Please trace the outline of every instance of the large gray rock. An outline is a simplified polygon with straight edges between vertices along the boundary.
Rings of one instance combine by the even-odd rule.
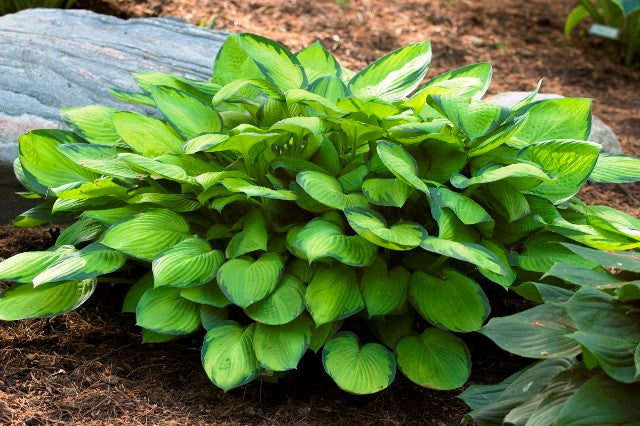
[[[588,140],[602,145],[602,151],[610,153],[622,153],[621,145],[615,134],[610,127],[605,124],[601,119],[594,115],[592,118],[592,127]],[[489,101],[507,107],[511,107],[527,96],[530,92],[522,92],[512,91],[510,92],[503,92],[488,98]],[[563,96],[551,93],[539,93],[534,99],[535,101],[549,99],[562,98]]]
[[[17,155],[17,143],[19,135],[36,128],[53,128],[64,127],[58,115],[61,107],[97,104],[128,108],[132,107],[117,100],[108,92],[107,86],[127,90],[136,90],[130,73],[142,71],[160,71],[205,80],[210,77],[214,58],[227,36],[225,32],[205,30],[174,18],[150,18],[125,20],[81,10],[32,9],[0,17],[0,224],[34,204],[13,194],[20,189],[13,174],[11,164]]]

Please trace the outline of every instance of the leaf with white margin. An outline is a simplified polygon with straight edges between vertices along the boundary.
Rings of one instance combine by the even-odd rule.
[[[410,300],[418,312],[428,321],[435,326],[458,332],[469,332],[479,330],[490,313],[489,300],[480,286],[473,280],[452,269],[445,269],[441,271],[442,279],[417,270],[410,279]]]
[[[526,163],[518,163],[504,166],[493,165],[482,168],[477,175],[469,178],[457,173],[453,175],[450,179],[451,184],[458,189],[464,189],[470,186],[480,184],[494,182],[509,178],[535,178],[540,181],[553,183],[555,178],[546,173],[538,166]],[[536,181],[530,186],[535,186]]]
[[[217,278],[220,288],[230,301],[239,306],[245,308],[254,303],[265,298],[274,291],[281,277],[284,267],[281,257],[277,254],[273,252],[267,252],[262,255],[256,260],[248,256],[244,256],[232,259],[228,261],[219,268]]]
[[[621,154],[601,153],[588,179],[592,181],[604,183],[625,183],[636,182],[640,180],[640,158]]]
[[[296,234],[293,245],[303,253],[310,262],[325,257],[332,257],[344,264],[352,266],[365,266],[372,263],[377,253],[377,247],[365,239],[358,235],[346,236],[341,228],[334,223],[319,218],[315,218],[307,224]]]
[[[324,346],[322,356],[324,369],[339,387],[348,392],[359,395],[375,393],[388,387],[395,380],[396,368],[396,361],[392,353],[382,345],[375,343],[368,343],[361,346],[357,336],[351,332],[341,332],[330,339]]]
[[[368,202],[362,194],[344,194],[342,186],[337,179],[330,175],[314,171],[307,170],[301,172],[296,175],[296,181],[311,198],[327,206],[337,209],[342,210],[347,207],[356,206],[368,206]]]
[[[290,322],[282,325],[270,325],[257,323],[253,337],[253,346],[258,362],[263,368],[274,371],[285,371],[297,368],[298,363],[308,348],[314,327],[312,322],[305,314]]]
[[[188,238],[168,248],[153,259],[152,266],[154,277],[154,287],[160,287],[167,286],[181,288],[200,286],[214,279],[219,268],[225,261],[223,253],[219,250],[213,250],[207,241],[199,238]]]
[[[228,319],[228,308],[220,308],[209,305],[200,305],[200,316],[202,325],[205,330],[208,331],[222,322]]]
[[[56,261],[76,251],[76,247],[69,245],[63,245],[47,251],[38,251],[19,253],[7,259],[0,263],[0,280],[11,281],[21,283],[32,283],[34,277],[35,277]]]
[[[385,218],[377,211],[361,207],[349,207],[344,209],[345,215],[351,227],[355,230],[358,235],[375,244],[382,247],[394,250],[409,250],[419,246],[423,240],[428,236],[427,232],[421,225],[411,222],[399,222],[389,227],[386,222]]]
[[[68,281],[41,285],[36,287],[30,284],[15,284],[0,293],[0,320],[10,321],[31,318],[53,317],[70,311],[82,305],[91,295],[96,288],[96,279],[88,279],[81,281]]]
[[[440,206],[449,208],[453,211],[463,224],[468,225],[478,224],[484,222],[493,222],[493,220],[487,211],[480,205],[472,199],[460,193],[451,190],[445,187],[438,188],[430,188],[430,192],[434,201]]]
[[[404,312],[407,308],[407,297],[409,282],[412,274],[402,266],[396,266],[389,271],[386,264],[382,258],[378,257],[374,263],[364,269],[360,283],[361,292],[364,300],[369,318],[379,315],[394,315]]]
[[[530,145],[526,147],[519,153],[517,157],[539,164],[542,169],[556,179],[552,184],[544,182],[527,191],[527,193],[543,197],[556,204],[566,201],[575,195],[589,177],[598,159],[601,148],[598,144],[590,142],[573,140],[551,140]]]
[[[127,217],[111,226],[106,232],[103,239],[99,242],[107,246],[139,259],[151,261],[161,252],[183,240],[191,237],[189,225],[182,216],[169,210],[163,209],[150,209],[150,210]]]
[[[168,287],[161,287],[159,288],[152,288],[144,292],[138,303],[136,309],[136,325],[140,326],[159,333],[179,335],[189,334],[196,331],[200,328],[201,323],[200,319],[199,304],[190,301],[180,296],[180,289]]]
[[[97,105],[88,105],[90,106],[61,108],[60,113],[63,120],[74,132],[80,135],[85,139],[93,144],[110,145],[117,145],[121,142],[121,138],[112,123],[111,116],[118,109]]]
[[[35,287],[45,283],[62,281],[83,280],[114,272],[122,267],[126,261],[127,257],[122,253],[99,243],[93,243],[86,246],[79,251],[71,253],[57,260],[32,279]]]
[[[305,293],[305,302],[308,310],[314,320],[317,327],[330,322],[346,318],[362,310],[365,306],[359,289],[354,267],[350,268],[344,265],[337,264],[333,266],[320,265],[314,274]]]
[[[205,335],[201,353],[202,364],[207,375],[214,384],[225,392],[233,388],[241,386],[253,380],[261,373],[253,347],[253,337],[256,324],[254,323],[246,327],[242,327],[236,321],[223,321],[211,329]]]
[[[305,307],[304,298],[306,289],[302,282],[295,276],[286,272],[273,292],[265,298],[245,308],[245,313],[254,320],[262,324],[273,325],[279,325],[288,323],[293,320],[301,314]]]
[[[201,304],[219,308],[223,308],[231,304],[231,303],[220,289],[216,281],[215,280],[200,286],[180,289],[180,295],[188,300]]]
[[[428,70],[431,59],[431,48],[430,41],[409,45],[394,51],[379,59],[355,75],[349,82],[348,86],[351,92],[358,98],[377,98],[387,102],[392,102],[402,99],[414,90],[420,83]]]
[[[460,387],[468,380],[471,370],[471,361],[469,351],[465,343],[449,331],[433,328],[428,328],[419,336],[410,336],[403,339],[396,345],[395,352],[398,366],[402,373],[413,382],[421,386],[441,390],[452,390]]]

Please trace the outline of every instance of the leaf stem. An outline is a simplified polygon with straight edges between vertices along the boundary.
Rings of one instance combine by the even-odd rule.
[[[433,273],[437,271],[443,263],[450,259],[449,258],[449,257],[445,255],[441,255],[432,263],[428,269],[428,273]]]

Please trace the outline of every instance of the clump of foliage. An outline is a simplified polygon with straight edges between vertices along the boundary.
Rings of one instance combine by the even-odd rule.
[[[620,30],[619,41],[623,45],[625,54],[625,63],[630,66],[635,59],[636,55],[640,54],[640,0],[578,0],[579,4],[568,16],[565,25],[565,34],[568,36],[573,30],[577,24],[589,17],[596,23],[616,28]]]
[[[216,58],[212,81],[201,82],[159,73],[135,74],[141,93],[112,90],[117,98],[157,108],[164,118],[99,106],[66,108],[61,113],[72,130],[36,130],[21,137],[15,172],[29,192],[23,195],[44,201],[15,220],[18,227],[74,219],[51,250],[18,254],[0,264],[0,278],[17,282],[0,295],[0,320],[53,316],[80,306],[105,276],[136,278],[124,301],[123,312],[135,312],[145,342],[163,342],[205,329],[201,361],[213,384],[227,391],[257,378],[275,378],[296,367],[306,350],[321,351],[325,370],[342,389],[359,395],[379,391],[393,382],[397,368],[418,385],[439,389],[456,389],[467,381],[472,364],[463,334],[481,329],[491,310],[483,287],[494,284],[504,288],[538,279],[554,257],[569,251],[560,242],[605,249],[623,249],[639,245],[632,217],[600,207],[587,207],[574,196],[586,180],[621,182],[637,178],[640,161],[630,157],[600,154],[600,145],[585,141],[590,131],[590,100],[566,98],[532,102],[537,90],[510,109],[481,100],[491,80],[491,64],[481,63],[449,71],[421,85],[431,60],[430,42],[414,44],[392,52],[356,74],[345,69],[318,43],[294,54],[278,43],[252,34],[230,35]]]
[[[17,12],[21,10],[32,8],[71,8],[75,2],[75,0],[2,0],[0,3],[0,16]]]
[[[640,396],[640,266],[640,255],[636,252],[605,252],[569,243],[555,244],[555,249],[565,252],[541,278],[540,282],[525,282],[514,290],[531,300],[544,303],[531,309],[506,317],[492,319],[481,331],[505,350],[526,357],[544,359],[497,385],[475,385],[467,389],[460,397],[474,410],[468,415],[480,425],[507,424],[544,425],[557,424],[635,424],[640,418],[640,408],[637,403]],[[636,230],[633,234],[637,238],[640,221],[628,222],[627,230]]]

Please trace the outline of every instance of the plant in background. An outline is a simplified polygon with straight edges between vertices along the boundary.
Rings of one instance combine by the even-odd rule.
[[[0,3],[0,16],[17,12],[21,10],[40,7],[43,8],[71,8],[75,2],[75,0],[3,0]]]
[[[640,54],[640,0],[579,0],[579,5],[568,15],[565,25],[565,34],[568,36],[578,23],[589,17],[596,23],[619,29],[619,40],[624,47],[625,57],[625,63],[628,65],[632,64],[637,54]]]
[[[463,334],[480,330],[491,311],[483,286],[497,285],[505,289],[538,279],[555,258],[569,251],[559,243],[573,242],[579,247],[621,250],[640,246],[635,219],[609,208],[584,206],[574,195],[586,181],[621,182],[637,179],[640,161],[631,157],[601,154],[599,145],[584,141],[590,130],[590,100],[565,98],[531,102],[537,90],[510,109],[481,100],[491,79],[491,66],[486,62],[452,70],[421,85],[431,60],[430,42],[414,44],[390,53],[356,74],[344,69],[318,42],[295,54],[276,42],[252,34],[231,35],[218,53],[211,82],[200,82],[160,73],[135,74],[141,93],[111,90],[120,99],[157,108],[165,119],[99,106],[64,108],[61,115],[73,130],[36,130],[21,137],[15,169],[29,196],[44,201],[16,219],[16,226],[32,226],[53,221],[76,221],[62,232],[51,250],[18,254],[0,264],[0,279],[17,282],[0,294],[0,320],[53,316],[81,306],[106,274],[110,283],[122,276],[136,278],[124,301],[123,312],[135,312],[145,342],[163,342],[206,329],[201,355],[204,369],[214,384],[226,391],[257,378],[275,378],[296,367],[306,350],[321,351],[325,370],[342,389],[359,395],[379,391],[393,382],[397,368],[416,384],[440,390],[462,387],[470,375],[471,361]]]

